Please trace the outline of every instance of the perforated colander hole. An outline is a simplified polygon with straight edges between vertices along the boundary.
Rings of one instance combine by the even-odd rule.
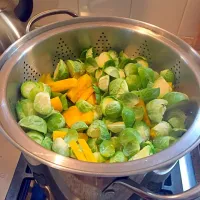
[[[24,81],[36,81],[41,74],[39,73],[34,69],[25,61],[22,63],[24,64],[23,69],[24,69],[23,76]]]

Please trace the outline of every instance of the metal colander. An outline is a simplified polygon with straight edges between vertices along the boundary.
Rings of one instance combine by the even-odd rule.
[[[64,157],[53,152],[45,149],[28,138],[16,122],[15,105],[20,96],[19,86],[23,81],[30,80],[36,80],[44,73],[52,73],[59,59],[65,60],[78,58],[82,49],[93,46],[96,50],[97,54],[112,49],[119,51],[124,50],[127,55],[132,57],[141,56],[146,57],[150,65],[154,70],[159,71],[168,68],[173,70],[176,76],[175,89],[183,92],[192,97],[200,98],[200,84],[199,73],[200,59],[197,53],[188,45],[173,35],[159,28],[149,24],[134,20],[111,17],[96,17],[94,18],[78,18],[49,25],[38,29],[29,33],[19,40],[8,49],[0,59],[0,66],[1,70],[0,77],[0,100],[1,104],[0,109],[0,122],[5,136],[16,146],[31,158],[50,166],[61,170],[75,173],[102,176],[122,176],[142,173],[160,168],[174,162],[198,145],[200,133],[199,114],[199,108],[195,108],[196,117],[192,125],[185,135],[178,142],[162,152],[146,158],[130,162],[112,164],[83,162],[69,158]]]

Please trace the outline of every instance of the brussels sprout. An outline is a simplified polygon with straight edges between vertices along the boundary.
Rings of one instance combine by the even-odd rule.
[[[33,88],[37,87],[37,85],[38,83],[30,81],[28,81],[24,82],[21,86],[21,92],[22,96],[29,99],[30,97],[30,92]]]
[[[136,58],[135,59],[140,66],[144,67],[148,67],[149,66],[147,61],[145,57],[140,56]]]
[[[29,99],[33,101],[34,101],[36,95],[39,93],[44,91],[44,84],[40,82],[38,83],[34,83],[37,85],[35,87],[31,89],[29,96]],[[50,91],[46,92],[50,95],[48,96],[52,95],[48,92]]]
[[[102,117],[102,113],[101,106],[99,105],[95,105],[94,108],[94,118],[95,120],[103,118]]]
[[[41,133],[37,131],[30,131],[26,133],[28,137],[35,141],[37,143],[41,145],[42,142],[44,138],[44,135]]]
[[[110,163],[111,163],[126,162],[127,160],[126,156],[124,155],[122,151],[117,151],[110,159]]]
[[[120,78],[120,75],[118,69],[115,67],[111,67],[113,66],[105,68],[104,72],[110,76],[116,78]]]
[[[118,57],[118,56],[117,52],[113,50],[109,50],[108,53],[113,60],[117,59]]]
[[[178,109],[174,109],[176,110],[172,110],[168,112],[167,113],[165,116],[166,121],[168,121],[173,128],[180,128],[184,129],[185,127],[185,123],[184,125],[186,118],[186,116],[184,112]]]
[[[141,66],[137,63],[131,63],[127,64],[124,68],[124,69],[126,76],[133,75],[137,75],[138,73],[138,68]]]
[[[84,74],[85,73],[84,64],[80,62],[77,61],[67,60],[67,63],[66,63],[71,77],[73,77],[77,78]]]
[[[120,78],[125,78],[125,73],[123,69],[118,69],[119,71]]]
[[[160,76],[158,72],[154,71],[154,77],[156,81]]]
[[[119,54],[120,61],[121,61],[128,58],[128,54],[127,56],[122,50]]]
[[[111,57],[108,52],[102,52],[96,60],[99,67],[102,68],[103,68],[105,64],[107,61],[111,60]]]
[[[141,121],[143,119],[144,115],[144,111],[143,107],[134,107],[133,110],[135,114],[135,120],[137,121]]]
[[[47,133],[47,125],[45,121],[41,118],[37,116],[33,115],[25,117],[18,122],[20,126],[28,129],[37,131],[41,132],[45,134]]]
[[[64,139],[64,141],[68,144],[72,141],[77,141],[78,139],[78,132],[74,129],[68,129],[68,131]]]
[[[151,146],[150,155],[155,154],[155,149],[151,141],[146,141],[141,143],[141,148],[144,148],[146,146],[150,146],[150,148]]]
[[[101,106],[103,114],[103,115],[109,117],[107,118],[115,119],[121,116],[122,107],[121,103],[114,99],[114,98],[107,96],[109,97],[105,97],[102,101]]]
[[[103,74],[103,70],[101,69],[97,69],[95,72],[95,77],[98,81],[99,79]]]
[[[60,96],[60,98],[64,112],[66,110],[68,110],[68,102],[66,96],[66,94],[64,94]]]
[[[130,92],[126,92],[126,93],[120,95],[118,99],[120,100],[123,105],[127,107],[132,108],[137,104],[139,103],[139,98],[134,94]]]
[[[97,139],[98,138],[89,138],[87,142],[88,145],[93,153],[96,152],[98,152],[98,148],[96,143]]]
[[[126,81],[128,86],[129,91],[137,90],[142,88],[142,83],[140,77],[137,75],[130,75],[126,77]]]
[[[93,85],[93,87],[95,94],[97,104],[100,104],[101,100],[101,93],[99,88],[95,85]]]
[[[122,112],[122,118],[126,127],[127,128],[131,128],[133,125],[135,121],[135,115],[134,111],[130,108],[126,107],[123,107]]]
[[[90,74],[93,74],[95,71],[96,70],[98,69],[98,65],[95,59],[90,57],[91,58],[87,58],[84,65],[86,72]]]
[[[65,79],[69,78],[69,72],[67,66],[64,61],[60,59],[59,63],[57,65],[56,69],[55,69],[53,77],[54,81]]]
[[[150,82],[154,82],[155,78],[154,80],[154,72],[151,68],[143,67],[139,67],[138,69],[138,73],[140,77],[143,88],[146,88],[148,83]]]
[[[175,138],[181,137],[187,130],[182,128],[173,128],[171,132],[170,131],[170,136],[174,137]]]
[[[124,122],[113,122],[115,123],[107,124],[108,131],[109,130],[114,133],[119,133],[123,130],[125,129],[125,125]]]
[[[81,121],[74,123],[71,128],[77,130],[75,131],[81,132],[88,129],[88,127],[86,123],[82,121]]]
[[[132,59],[128,58],[124,58],[126,59],[120,60],[119,67],[119,68],[124,69],[125,66],[130,63],[136,63],[136,61]]]
[[[150,119],[153,123],[158,123],[162,121],[163,117],[164,114],[166,110],[166,105],[169,103],[165,100],[161,99],[155,99],[146,104],[146,107],[148,115]]]
[[[34,105],[34,109],[39,113],[42,115],[47,115],[51,113],[52,112],[52,108],[50,98],[49,93],[45,92],[41,92],[39,93],[35,96]]]
[[[128,143],[124,146],[123,151],[124,155],[128,157],[135,155],[136,153],[140,151],[140,145],[138,141],[132,141]]]
[[[50,150],[51,150],[53,142],[51,138],[46,136],[42,142],[41,145],[42,146],[47,149]]]
[[[102,163],[106,161],[106,159],[102,156],[101,156],[100,152],[94,152],[93,154],[97,161],[97,162]]]
[[[100,154],[105,157],[107,158],[112,157],[115,153],[115,148],[112,142],[113,141],[105,140],[100,144]]]
[[[153,144],[156,150],[156,152],[158,152],[167,148],[172,144],[177,141],[176,140],[176,139],[170,136],[159,136],[161,137],[157,137],[153,140]]]
[[[77,159],[77,158],[72,149],[70,147],[69,150],[69,157],[72,158]]]
[[[70,129],[66,128],[62,128],[58,129],[58,131],[62,131],[68,133],[68,130]]]
[[[164,121],[161,122],[152,128],[153,131],[154,129],[155,135],[156,133],[155,137],[162,136],[167,136],[171,133],[172,129],[169,123],[168,123]]]
[[[76,102],[76,105],[80,111],[81,112],[85,113],[90,111],[93,110],[94,107],[89,103],[87,101],[80,99],[80,100]]]
[[[149,140],[150,136],[150,129],[146,124],[145,122],[141,121],[136,121],[133,127],[138,132],[142,138],[143,142],[147,140]]]
[[[86,58],[86,54],[88,50],[89,49],[86,49],[82,50],[82,51],[80,55],[80,60],[83,62],[85,62]]]
[[[136,154],[132,157],[128,160],[131,161],[144,158],[151,155],[151,147],[148,145],[146,146]]]
[[[146,103],[152,100],[157,98],[159,96],[160,92],[160,88],[147,88],[137,91],[132,91],[132,93],[136,95],[140,98]]]
[[[42,82],[43,86],[43,91],[49,93],[50,97],[51,95],[51,87],[43,83]]]
[[[110,80],[110,77],[107,75],[100,77],[98,83],[99,88],[103,91],[105,92],[108,91],[109,84]]]
[[[139,141],[137,142],[141,143],[143,139],[142,138],[140,135],[135,129],[131,128],[127,128],[123,130],[119,135],[119,139],[121,144],[124,146],[130,142],[135,141]]]
[[[120,95],[124,93],[129,92],[128,87],[128,86],[125,80],[121,78],[117,78],[119,79],[116,79],[110,82],[109,89],[109,94],[113,96],[119,97]]]
[[[115,137],[111,137],[111,140],[115,148],[115,150],[121,150],[121,146],[120,141],[118,137],[114,136]]]
[[[62,96],[62,93],[56,92],[51,92],[51,98],[57,97],[58,95],[58,97]]]
[[[171,92],[166,94],[165,94],[163,98],[164,99],[168,102],[168,106],[175,104],[184,100],[188,100],[189,99],[187,95],[183,93],[179,92]]]
[[[170,82],[174,83],[175,79],[175,75],[174,74],[170,69],[168,69],[161,71],[160,74],[167,82]]]
[[[94,54],[94,49],[92,47],[90,48],[86,51],[86,59],[89,58],[94,58],[95,52]]]
[[[61,155],[68,157],[69,155],[69,145],[61,138],[56,138],[53,142],[52,149],[53,151]]]
[[[109,67],[115,67],[115,61],[111,59],[111,60],[106,61],[103,68],[105,69]]]
[[[59,129],[64,127],[65,125],[65,120],[63,116],[59,113],[55,113],[51,115],[47,120],[47,122],[48,132],[52,132]]]
[[[31,100],[27,99],[23,99],[23,100],[17,102],[16,106],[16,110],[19,121],[20,120],[25,117],[28,116],[32,115],[36,115],[36,112],[33,107],[33,102]]]
[[[104,139],[107,140],[105,139],[109,140],[111,136],[110,135],[104,122],[100,120],[94,120],[92,124],[89,127],[87,131],[87,135],[90,137],[94,138],[98,138],[99,137],[104,140]]]

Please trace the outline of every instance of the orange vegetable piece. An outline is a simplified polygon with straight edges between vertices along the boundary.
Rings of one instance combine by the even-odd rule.
[[[86,142],[88,139],[88,135],[85,133],[78,133],[78,139],[84,139]]]
[[[83,121],[88,125],[89,125],[93,122],[94,118],[94,112],[92,111],[88,111],[90,112],[82,113],[81,118],[80,122],[81,121]]]
[[[93,105],[97,104],[96,103],[96,98],[94,92],[87,100],[87,102]]]
[[[150,129],[150,136],[153,140],[156,136],[156,132],[152,129]]]
[[[52,137],[53,135],[53,140],[55,140],[57,138],[63,138],[64,140],[64,136],[65,137],[67,133],[63,131],[53,131]]]
[[[48,73],[47,75],[46,73],[45,84],[50,84],[54,82],[52,78],[50,73]]]
[[[81,149],[79,147],[77,143],[73,140],[69,143],[69,145],[71,148],[73,152],[76,156],[78,160],[85,161],[87,161],[85,156]]]
[[[78,82],[77,79],[73,78],[70,78],[66,79],[54,82],[47,84],[52,88],[50,89],[54,92],[62,92],[77,86]]]
[[[78,100],[83,99],[83,100],[87,100],[92,94],[94,91],[92,86],[88,88],[82,93],[82,94]]]
[[[46,74],[44,74],[39,78],[38,82],[46,83],[45,82]]]
[[[60,111],[58,112],[62,112],[63,108],[62,103],[59,97],[56,97],[51,99],[51,104],[55,110]]]

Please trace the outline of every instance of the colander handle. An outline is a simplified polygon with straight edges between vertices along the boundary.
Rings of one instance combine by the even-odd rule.
[[[48,10],[40,13],[31,18],[28,23],[26,27],[26,33],[29,33],[31,28],[33,24],[43,18],[54,15],[61,14],[66,14],[72,17],[77,17],[79,16],[75,13],[71,11],[64,9],[51,9],[53,10]]]

